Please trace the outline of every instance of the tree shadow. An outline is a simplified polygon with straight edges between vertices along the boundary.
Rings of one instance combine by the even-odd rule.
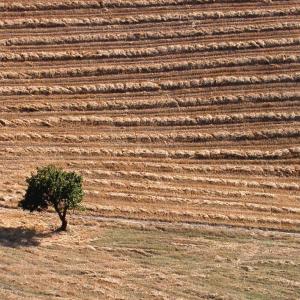
[[[0,227],[0,245],[2,246],[14,248],[38,246],[40,243],[41,238],[48,237],[52,235],[52,233],[50,232],[44,233],[38,232],[35,230],[22,227],[12,228],[8,228]]]

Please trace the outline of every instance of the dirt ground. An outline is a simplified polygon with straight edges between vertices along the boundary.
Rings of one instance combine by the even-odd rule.
[[[36,214],[29,214],[15,210],[1,210],[0,245],[1,260],[0,291],[1,299],[289,299],[299,299],[300,295],[299,253],[300,249],[299,235],[267,231],[234,229],[222,227],[198,226],[189,225],[181,226],[173,224],[152,222],[135,222],[107,220],[90,220],[83,216],[72,216],[69,233],[57,233],[53,231],[58,223],[55,216],[50,213],[43,216]]]

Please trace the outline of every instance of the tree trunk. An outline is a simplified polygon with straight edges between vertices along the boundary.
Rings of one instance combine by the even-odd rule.
[[[66,231],[67,229],[67,224],[68,224],[66,219],[62,219],[62,224],[60,228],[61,231]]]
[[[68,224],[66,219],[67,207],[64,207],[64,208],[63,212],[60,211],[57,205],[54,205],[54,207],[59,216],[60,219],[62,223],[61,227],[57,230],[60,231],[66,231],[67,229],[67,224]]]

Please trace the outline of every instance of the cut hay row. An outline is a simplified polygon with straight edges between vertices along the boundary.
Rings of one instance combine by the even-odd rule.
[[[203,195],[211,197],[239,198],[257,197],[259,198],[272,199],[276,198],[276,195],[272,193],[262,192],[258,192],[246,190],[232,190],[230,191],[222,189],[213,189],[205,188],[180,186],[180,185],[173,186],[164,182],[155,181],[151,182],[147,181],[146,183],[142,182],[132,181],[127,182],[119,181],[115,179],[111,180],[107,179],[95,179],[85,178],[85,183],[99,186],[102,188],[104,187],[117,188],[118,190],[122,189],[129,189],[130,191],[138,189],[144,191],[149,191],[161,194],[163,193],[173,193],[178,195],[178,193],[182,193],[185,195],[191,195],[198,196]],[[99,195],[99,191],[94,191],[94,195]],[[83,172],[81,173],[89,175],[89,172]]]
[[[85,18],[33,18],[4,19],[0,21],[0,29],[15,29],[51,27],[90,26],[124,25],[143,24],[153,23],[176,22],[199,20],[238,18],[257,18],[268,17],[291,16],[296,16],[300,15],[300,7],[291,7],[293,8],[271,9],[241,10],[229,11],[211,11],[203,12],[181,13],[150,14],[145,14],[119,18],[120,17],[104,18],[99,17]]]
[[[183,98],[171,97],[160,99],[146,99],[131,101],[133,100],[114,100],[97,102],[93,101],[70,103],[65,102],[53,103],[40,103],[28,104],[2,105],[0,108],[0,112],[12,112],[57,111],[93,111],[126,110],[148,109],[177,108],[183,108],[213,105],[227,105],[249,103],[255,103],[274,102],[283,103],[287,101],[300,101],[300,91],[285,91],[283,92],[255,93],[232,95],[225,95],[208,98],[193,97]]]
[[[52,2],[48,1],[27,3],[17,2],[4,3],[0,3],[0,12],[37,11],[60,10],[87,9],[120,8],[139,8],[173,6],[193,5],[202,4],[225,3],[236,3],[261,2],[258,0],[133,0],[135,1],[129,0],[93,0],[89,1],[71,0],[66,1],[58,1]],[[271,2],[276,2],[280,0],[274,0]]]
[[[0,71],[0,79],[31,79],[54,78],[76,77],[95,76],[108,75],[127,74],[150,73],[170,72],[177,71],[199,70],[210,68],[236,67],[241,66],[265,65],[276,64],[285,64],[300,63],[300,55],[277,54],[279,55],[266,55],[251,57],[242,57],[211,59],[203,61],[198,60],[167,63],[155,63],[144,65],[120,65],[110,66],[88,67],[64,68],[31,70],[18,72],[14,71]]]
[[[254,113],[241,113],[231,114],[209,115],[189,116],[151,117],[114,117],[82,116],[73,116],[49,117],[41,119],[37,118],[22,118],[7,120],[9,119],[0,119],[0,125],[5,127],[28,126],[36,125],[37,126],[53,126],[65,123],[80,123],[83,125],[90,125],[97,126],[101,125],[118,126],[183,126],[208,125],[219,124],[230,124],[250,122],[273,122],[277,121],[286,122],[290,121],[291,122],[300,121],[300,112],[296,111],[295,112],[285,113],[270,112]]]
[[[85,195],[90,196],[102,196],[106,189],[116,188],[119,190],[125,189],[125,190],[129,188],[130,192],[139,190],[140,195],[140,190],[145,191],[152,193],[153,192],[161,194],[164,193],[172,194],[172,193],[177,195],[181,193],[181,194],[198,197],[199,196],[204,195],[208,197],[243,198],[253,197],[266,199],[268,200],[277,198],[276,194],[264,192],[258,192],[246,190],[232,190],[230,191],[222,189],[223,190],[206,188],[186,187],[177,185],[173,186],[164,182],[148,182],[146,183],[134,181],[119,181],[115,179],[111,180],[107,179],[98,179],[84,178],[84,184],[88,187],[85,190]],[[16,190],[15,194],[21,195],[24,194],[24,190],[25,186],[17,186],[20,188]],[[97,190],[91,190],[90,188],[95,185],[99,188],[101,186],[101,193]],[[88,172],[80,172],[87,175],[91,173]],[[5,194],[5,191],[1,191],[1,192]],[[292,197],[288,197],[289,199]]]
[[[106,206],[104,205],[90,204],[86,206],[89,210],[97,212],[98,214],[125,218],[156,220],[189,221],[195,223],[201,223],[206,222],[215,224],[220,223],[224,224],[228,222],[231,224],[242,223],[242,226],[247,226],[247,224],[256,225],[254,224],[260,225],[264,224],[267,226],[296,226],[300,226],[300,221],[293,219],[280,218],[276,217],[259,216],[246,216],[242,215],[215,213],[201,212],[203,213],[186,210],[182,211],[175,210],[157,209],[154,211],[144,208]]]
[[[284,177],[295,176],[300,176],[300,166],[290,165],[244,165],[232,164],[210,165],[200,164],[202,165],[195,164],[189,165],[180,164],[169,162],[161,162],[157,163],[153,162],[119,161],[110,160],[108,161],[101,161],[100,166],[106,169],[123,169],[130,168],[138,170],[151,170],[157,172],[179,172],[183,174],[191,171],[193,174],[204,173],[226,173],[233,174],[260,175],[265,176],[267,175]],[[68,165],[72,167],[76,167],[80,169],[85,168],[93,169],[98,166],[99,162],[93,161],[89,163],[85,161],[80,163],[70,162]]]
[[[293,83],[300,82],[300,73],[298,72],[290,74],[263,75],[261,76],[228,76],[206,77],[200,79],[176,81],[162,81],[158,82],[150,81],[136,83],[130,82],[124,83],[102,84],[82,85],[60,86],[4,86],[0,87],[0,96],[25,95],[49,95],[54,94],[58,95],[83,94],[114,93],[145,92],[149,92],[179,89],[189,89],[206,87],[223,86],[248,85],[258,84],[281,83]]]
[[[172,204],[177,204],[190,205],[195,208],[200,207],[206,209],[210,207],[219,207],[223,209],[227,208],[234,209],[239,209],[252,211],[257,212],[265,212],[279,214],[285,214],[285,213],[298,215],[300,212],[300,208],[288,207],[281,207],[270,205],[266,205],[254,203],[247,203],[232,201],[210,200],[196,199],[185,197],[168,197],[152,195],[142,195],[133,193],[117,192],[109,192],[104,196],[111,200],[125,201],[130,202],[148,203],[163,204],[161,203]]]
[[[110,177],[114,177],[121,178],[123,177],[154,181],[164,181],[171,182],[176,181],[184,183],[184,182],[195,183],[199,184],[200,183],[205,184],[222,185],[241,186],[249,188],[257,188],[280,189],[292,191],[296,191],[300,190],[300,186],[297,182],[282,183],[270,181],[261,181],[234,179],[223,178],[207,177],[195,176],[191,176],[172,174],[172,175],[147,172],[137,171],[122,171],[92,170],[90,174],[94,174],[98,177],[106,179]]]
[[[259,161],[254,165],[252,161],[248,163],[244,162],[241,164],[237,161],[231,163],[225,162],[218,165],[209,163],[205,165],[204,161],[200,164],[196,163],[189,164],[188,160],[185,164],[182,162],[161,160],[158,162],[141,161],[132,159],[130,160],[118,158],[114,160],[104,157],[98,160],[93,159],[96,157],[91,157],[91,159],[77,160],[69,159],[66,165],[69,171],[76,170],[82,174],[90,175],[89,170],[124,170],[147,171],[163,173],[175,173],[195,175],[212,173],[213,174],[224,174],[224,176],[231,176],[242,175],[260,177],[265,179],[267,176],[287,178],[290,177],[300,177],[300,166],[287,161],[282,164],[266,164]],[[4,175],[3,171],[7,172],[6,175],[7,175],[13,172],[8,167],[0,173]],[[36,157],[36,161],[44,161],[44,157]],[[112,185],[117,184],[117,182],[114,178]],[[275,196],[273,193],[272,195],[273,199]],[[149,182],[144,183],[149,185]]]
[[[172,142],[183,143],[195,143],[221,141],[238,141],[259,140],[277,138],[293,138],[300,137],[300,128],[283,128],[281,129],[275,129],[256,131],[239,131],[235,132],[223,130],[224,131],[216,131],[212,133],[194,133],[190,132],[182,133],[171,133],[167,134],[163,133],[128,133],[110,134],[88,135],[74,135],[66,134],[62,135],[58,134],[42,133],[36,133],[32,132],[26,133],[4,134],[0,134],[0,141],[36,141],[59,142],[67,143],[108,142],[117,142],[121,141],[129,143],[135,143],[139,142],[144,143]]]
[[[190,150],[174,150],[154,149],[140,148],[130,149],[126,148],[120,149],[104,148],[100,147],[96,148],[66,147],[63,146],[59,147],[27,147],[29,146],[20,147],[14,146],[16,147],[2,147],[0,150],[0,156],[15,155],[25,155],[27,154],[32,155],[41,154],[50,155],[52,154],[86,156],[101,156],[124,157],[135,157],[162,158],[185,159],[205,160],[210,159],[229,159],[252,160],[265,160],[288,159],[300,159],[300,147],[295,147],[279,149],[273,151],[251,150],[229,150],[225,149],[203,150],[196,151]]]
[[[7,46],[43,45],[53,45],[66,44],[87,43],[104,42],[113,41],[135,41],[146,40],[169,39],[185,38],[217,35],[238,34],[256,32],[268,32],[282,30],[294,30],[300,28],[300,23],[296,22],[285,22],[283,23],[250,25],[228,26],[216,28],[198,28],[190,30],[175,30],[163,32],[158,31],[128,32],[105,33],[97,34],[83,34],[55,36],[40,36],[20,37],[4,39],[0,40],[0,45]]]
[[[260,39],[247,41],[229,42],[216,42],[204,44],[199,43],[161,46],[144,48],[114,49],[109,50],[87,51],[66,51],[44,52],[23,52],[19,53],[13,52],[0,52],[0,61],[3,62],[9,61],[13,62],[36,61],[50,61],[73,60],[95,59],[116,58],[124,58],[147,57],[177,54],[192,53],[210,51],[235,50],[254,49],[294,46],[300,46],[300,38],[280,38],[278,39]]]

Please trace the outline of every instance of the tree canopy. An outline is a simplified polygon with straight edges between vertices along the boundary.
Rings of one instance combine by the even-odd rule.
[[[60,230],[67,230],[67,225],[66,214],[69,209],[74,209],[79,208],[83,197],[82,180],[82,176],[73,172],[68,172],[49,164],[48,166],[37,168],[37,172],[26,179],[28,186],[24,198],[19,202],[19,206],[25,210],[29,210],[30,212],[37,211],[45,211],[49,206],[53,206],[59,217],[62,223]]]

